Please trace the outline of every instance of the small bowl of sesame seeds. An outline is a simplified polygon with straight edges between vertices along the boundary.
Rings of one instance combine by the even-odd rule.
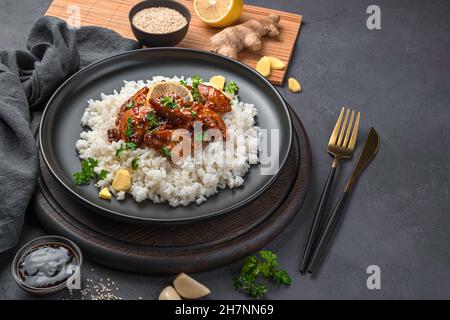
[[[129,17],[131,28],[134,35],[143,45],[150,47],[163,47],[174,46],[183,40],[188,30],[191,19],[191,14],[188,8],[184,5],[176,1],[170,0],[146,0],[137,4],[130,10]]]

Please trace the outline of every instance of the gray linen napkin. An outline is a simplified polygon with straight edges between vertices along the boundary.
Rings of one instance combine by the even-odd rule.
[[[27,43],[27,51],[0,51],[0,253],[17,245],[23,223],[26,208],[30,200],[35,187],[38,168],[38,154],[30,127],[30,109],[42,108],[45,102],[64,80],[84,66],[115,53],[136,49],[141,46],[135,41],[123,38],[112,30],[96,27],[82,27],[78,29],[70,29],[63,20],[53,17],[46,16],[39,19],[32,28]]]

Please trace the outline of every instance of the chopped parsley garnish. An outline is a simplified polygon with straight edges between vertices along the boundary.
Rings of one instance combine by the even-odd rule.
[[[106,170],[101,170],[99,174],[98,175],[99,180],[104,180],[107,176],[109,172]]]
[[[137,146],[134,142],[129,142],[125,143],[122,143],[120,147],[117,149],[115,154],[116,156],[120,156],[121,153],[126,150],[136,150]]]
[[[126,108],[127,106],[127,109],[130,109],[134,107],[135,102],[133,100],[128,104],[127,104]]]
[[[81,161],[81,171],[74,174],[73,175],[75,181],[77,185],[88,184],[89,184],[91,179],[95,178],[95,174],[94,169],[98,164],[98,160],[96,160],[92,158],[88,158]]]
[[[125,135],[127,137],[129,137],[133,135],[133,130],[132,121],[133,121],[132,117],[129,117],[127,120]]]
[[[173,98],[166,96],[165,96],[161,98],[160,101],[164,106],[169,108],[174,109],[178,107],[177,103],[175,102]]]
[[[197,113],[196,111],[192,110],[191,109],[191,113],[192,117],[196,117]]]
[[[127,142],[126,144],[126,148],[129,150],[135,150],[137,149],[137,145],[133,142]]]
[[[157,120],[153,112],[154,111],[149,111],[146,116],[146,120],[149,122],[150,126],[150,130],[158,126],[159,124],[158,118]]]
[[[232,94],[237,94],[239,91],[239,87],[233,82],[235,81],[230,81],[225,87],[225,92]]]
[[[266,294],[268,290],[265,284],[261,283],[256,283],[257,277],[263,277],[267,279],[270,279],[278,285],[282,284],[289,285],[293,282],[288,273],[278,267],[277,255],[270,251],[264,250],[259,252],[259,257],[255,256],[250,256],[246,258],[242,267],[240,275],[234,278],[234,285],[236,289],[244,291],[249,295],[256,298],[260,297]]]
[[[191,79],[192,79],[192,87],[197,88],[200,83],[203,83],[203,79],[199,76],[198,75],[194,75]]]
[[[187,82],[184,80],[179,80],[179,83],[185,86],[187,86]]]
[[[191,78],[192,82],[192,94],[194,101],[198,102],[202,102],[202,98],[198,90],[198,85],[203,82],[203,79],[198,76],[199,75],[195,75]]]
[[[165,147],[162,147],[162,150],[164,154],[168,157],[171,157],[172,155],[171,151],[170,150],[167,146],[163,146]]]
[[[133,170],[137,170],[139,165],[138,163],[139,159],[139,157],[135,157],[137,158],[133,158],[131,164],[131,166]]]

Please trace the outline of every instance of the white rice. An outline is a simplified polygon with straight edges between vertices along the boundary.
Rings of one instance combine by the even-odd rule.
[[[82,132],[76,146],[81,159],[90,158],[96,159],[99,163],[95,170],[98,174],[102,169],[109,172],[105,179],[97,182],[96,186],[100,188],[107,187],[118,200],[124,200],[125,192],[116,192],[112,187],[112,181],[118,169],[128,169],[132,176],[132,186],[128,192],[135,200],[139,202],[149,199],[156,203],[168,202],[172,206],[187,205],[192,202],[200,204],[216,193],[221,189],[240,187],[244,182],[244,177],[251,165],[259,163],[258,152],[260,141],[260,128],[254,125],[257,112],[255,105],[239,102],[237,95],[232,99],[232,111],[223,115],[223,119],[227,126],[227,131],[230,137],[226,143],[226,148],[222,142],[210,142],[203,150],[201,155],[203,160],[200,164],[189,156],[179,167],[159,152],[150,148],[123,151],[119,157],[115,155],[116,149],[120,147],[122,142],[108,142],[107,130],[113,128],[117,115],[122,104],[138,90],[144,86],[164,80],[169,81],[178,81],[182,79],[177,77],[171,78],[156,76],[152,80],[144,81],[124,81],[125,85],[119,91],[109,95],[101,93],[101,100],[90,99],[81,121],[82,125],[89,127],[88,131]],[[139,157],[137,170],[131,169],[131,162],[135,157]],[[191,78],[186,78],[187,83],[191,85]]]

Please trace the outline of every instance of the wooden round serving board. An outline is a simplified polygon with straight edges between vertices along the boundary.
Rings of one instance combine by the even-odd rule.
[[[106,266],[132,272],[152,274],[170,274],[184,272],[196,272],[221,266],[237,260],[259,249],[275,238],[290,222],[299,211],[309,188],[311,172],[311,152],[307,134],[295,113],[291,109],[291,114],[296,134],[289,159],[277,179],[268,190],[245,207],[229,214],[191,223],[175,224],[135,225],[110,219],[90,211],[73,199],[55,180],[41,161],[41,170],[34,202],[36,216],[46,230],[50,233],[67,237],[79,245],[86,257]]]

